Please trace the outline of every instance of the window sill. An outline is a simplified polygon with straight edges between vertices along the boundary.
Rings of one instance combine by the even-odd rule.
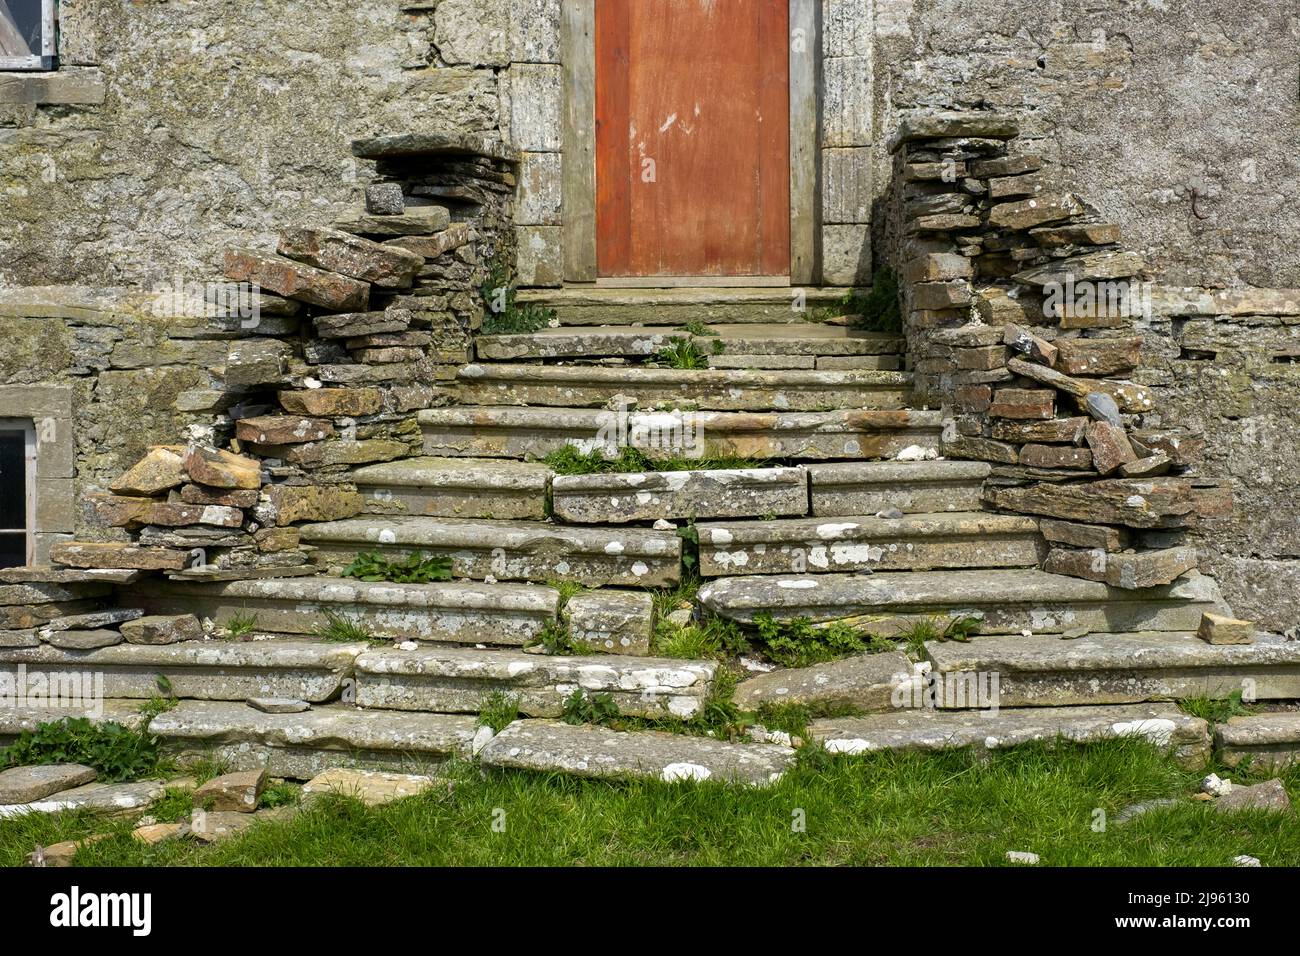
[[[69,67],[53,72],[0,72],[0,105],[101,105],[105,98],[106,89],[102,72],[96,68],[77,68]]]

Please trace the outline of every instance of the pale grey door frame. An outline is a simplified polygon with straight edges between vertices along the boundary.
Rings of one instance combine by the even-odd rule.
[[[33,420],[20,418],[0,418],[0,430],[21,432],[24,436],[24,466],[25,562],[29,564],[33,563],[36,525],[36,507],[37,491],[36,484],[37,446],[35,426]]]
[[[565,96],[562,171],[562,227],[565,282],[593,282],[597,281],[596,236],[595,90],[595,0],[562,0],[561,45]],[[790,182],[791,250],[789,283],[806,286],[817,281],[817,238],[820,233],[818,102],[820,51],[820,0],[789,0],[790,48]]]

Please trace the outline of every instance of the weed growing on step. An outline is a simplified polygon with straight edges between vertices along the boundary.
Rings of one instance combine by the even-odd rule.
[[[258,620],[258,616],[255,612],[241,611],[232,614],[226,623],[225,628],[232,639],[241,639],[256,629]]]
[[[954,641],[964,643],[978,633],[980,622],[978,618],[966,617],[945,619],[941,618],[925,618],[914,621],[905,629],[899,632],[898,638],[913,658],[922,659],[926,654],[925,643],[932,641]]]
[[[750,651],[750,642],[742,629],[736,623],[714,615],[708,615],[683,627],[662,618],[657,620],[654,633],[653,650],[656,655],[670,658],[694,660],[711,659],[724,660]]]
[[[480,707],[477,725],[490,727],[494,733],[499,733],[519,717],[518,701],[516,697],[499,690],[494,691],[485,698]]]
[[[448,556],[426,556],[418,549],[403,560],[389,561],[379,554],[367,552],[360,553],[342,572],[342,576],[355,578],[367,582],[387,582],[407,584],[415,584],[448,581],[452,579],[452,559]]]
[[[148,735],[114,722],[96,724],[86,718],[66,718],[59,721],[40,724],[33,730],[23,732],[11,745],[0,751],[0,768],[33,765],[76,763],[94,768],[102,780],[115,782],[138,779],[153,772],[158,767],[159,759],[156,741]]]
[[[547,623],[540,633],[525,646],[542,646],[548,655],[575,656],[583,656],[595,653],[594,648],[587,642],[574,638],[567,624],[561,620],[555,620]]]
[[[563,701],[563,720],[570,725],[589,724],[608,724],[621,718],[619,709],[611,694],[607,693],[590,694],[582,688],[577,688]]]
[[[160,823],[169,823],[184,822],[190,820],[193,809],[193,795],[191,790],[178,787],[169,787],[148,807],[148,814]]]
[[[147,726],[152,719],[162,713],[172,710],[180,702],[173,696],[164,697],[155,695],[141,705],[139,711],[143,719],[143,725]]]
[[[883,267],[874,273],[871,287],[865,293],[858,290],[849,290],[836,305],[816,310],[811,315],[812,321],[823,322],[835,316],[854,316],[853,327],[868,331],[885,332],[900,332],[902,328],[898,277],[890,267]]]
[[[766,612],[755,616],[754,621],[760,643],[766,657],[774,663],[784,667],[799,668],[830,661],[854,654],[865,653],[868,649],[867,635],[851,626],[837,621],[818,628],[803,617],[780,622]]]
[[[700,348],[692,338],[673,338],[666,346],[656,353],[654,360],[673,369],[686,370],[707,369],[709,353]],[[722,342],[715,342],[714,355],[719,351],[715,346],[721,346]]]
[[[517,288],[511,281],[510,272],[502,258],[496,258],[490,265],[488,273],[479,290],[485,305],[485,314],[480,332],[487,335],[502,334],[526,334],[535,332],[552,324],[557,318],[556,310],[531,303],[517,303]]]
[[[312,630],[315,636],[325,641],[336,643],[365,643],[369,644],[386,643],[384,639],[376,638],[360,623],[336,612],[325,612],[326,622]]]
[[[1235,691],[1226,698],[1212,698],[1204,696],[1177,700],[1179,708],[1185,713],[1205,720],[1211,723],[1224,723],[1233,717],[1249,715],[1258,712],[1258,707],[1243,703],[1243,695],[1241,691]]]
[[[718,332],[706,326],[704,322],[698,319],[692,319],[683,324],[682,329],[690,335],[696,337],[715,337],[719,335]]]
[[[300,787],[284,780],[270,783],[263,791],[258,800],[257,809],[273,809],[281,807],[298,805],[300,801]]]
[[[673,456],[653,459],[641,450],[630,446],[621,446],[616,458],[606,458],[600,450],[584,452],[571,445],[566,445],[544,457],[541,461],[558,475],[615,474],[704,470],[740,470],[773,467],[773,463],[766,460],[731,456],[696,458]]]

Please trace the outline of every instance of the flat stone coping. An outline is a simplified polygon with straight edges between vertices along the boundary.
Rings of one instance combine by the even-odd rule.
[[[378,136],[353,140],[351,146],[352,153],[361,158],[381,160],[414,158],[424,156],[459,156],[472,155],[517,163],[521,158],[518,151],[495,138],[459,132],[440,131],[436,132],[411,132]]]
[[[717,781],[726,783],[765,786],[776,781],[794,761],[794,750],[777,744],[732,743],[709,738],[648,731],[618,732],[593,725],[573,725],[551,720],[520,720],[509,725],[482,749],[479,760],[487,766],[561,773],[597,778],[648,778],[667,782],[686,781]]]

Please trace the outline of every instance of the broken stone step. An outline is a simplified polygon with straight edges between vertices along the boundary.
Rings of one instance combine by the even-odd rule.
[[[340,703],[293,714],[266,714],[238,702],[184,701],[153,719],[148,730],[159,739],[162,748],[184,765],[214,757],[232,771],[265,770],[271,776],[307,781],[325,770],[338,767],[374,770],[420,771],[454,757],[471,757],[476,736],[481,740],[491,733],[477,726],[476,717],[357,709]]]
[[[1037,567],[1046,549],[1034,518],[977,513],[905,515],[896,519],[848,516],[829,521],[820,518],[699,524],[700,573],[712,577],[734,574],[793,574],[885,570],[926,570],[934,568],[988,568]]]
[[[477,713],[491,694],[500,691],[516,699],[521,713],[531,716],[556,717],[563,713],[564,700],[580,688],[590,695],[608,693],[619,707],[620,713],[633,716],[689,718],[699,712],[710,689],[717,665],[713,662],[610,655],[548,656],[498,650],[451,648],[423,648],[415,651],[375,650],[361,656],[357,663],[357,704],[363,707],[408,711]]]
[[[1215,727],[1215,741],[1219,757],[1226,766],[1233,767],[1250,760],[1251,766],[1280,769],[1300,762],[1300,712],[1283,712],[1234,717]]]
[[[729,288],[624,289],[588,287],[557,289],[520,289],[517,301],[555,309],[558,322],[563,326],[641,325],[650,326],[678,326],[694,320],[708,324],[790,324],[807,328],[807,316],[815,310],[838,305],[843,296],[843,290],[828,288],[787,289],[767,287]]]
[[[513,364],[471,364],[456,373],[462,404],[570,407],[602,407],[615,395],[625,395],[645,406],[671,406],[684,403],[696,408],[723,411],[813,411],[837,408],[868,409],[903,409],[911,396],[911,373],[871,371],[786,371],[570,366]]]
[[[969,642],[927,642],[927,653],[937,673],[999,673],[999,700],[1003,706],[1057,706],[1091,703],[1123,703],[1208,696],[1216,699],[1250,687],[1256,699],[1300,698],[1300,643],[1287,641],[1279,635],[1263,635],[1252,645],[1208,645],[1192,633],[1169,632],[1100,633],[1066,641],[1050,634],[973,637]]]
[[[1188,766],[1201,766],[1210,752],[1207,721],[1184,714],[1175,704],[1129,704],[1109,706],[1070,706],[1047,708],[947,711],[918,707],[865,716],[815,720],[810,726],[811,737],[830,752],[853,754],[885,750],[934,752],[971,747],[989,750],[1004,749],[1031,742],[1062,738],[1082,744],[1126,736],[1143,737],[1162,747],[1172,747],[1179,761]]]
[[[330,614],[340,615],[364,628],[371,636],[399,640],[486,643],[520,646],[532,640],[557,619],[559,596],[553,588],[535,585],[465,583],[402,584],[361,581],[349,578],[315,577],[311,578],[250,580],[218,583],[160,582],[132,594],[133,600],[155,613],[194,613],[226,625],[235,615],[255,615],[255,628],[260,632],[309,635],[328,624]],[[247,696],[272,696],[269,690]]]
[[[886,651],[879,653],[867,653],[804,668],[782,668],[746,679],[736,686],[734,701],[743,710],[756,710],[763,705],[796,704],[826,707],[852,707],[862,711],[882,711],[894,708],[895,688],[911,679],[912,663],[902,651]]]
[[[138,781],[125,783],[91,783],[55,794],[47,798],[26,804],[0,805],[0,820],[34,813],[59,813],[67,811],[86,811],[109,814],[118,814],[143,809],[163,795],[165,787],[161,781]]]
[[[653,472],[556,476],[552,484],[553,509],[556,519],[577,523],[619,523],[679,518],[754,517],[769,515],[804,515],[808,513],[808,473],[801,467],[779,468]]]
[[[513,722],[487,744],[480,753],[480,763],[492,767],[562,773],[585,777],[619,779],[644,778],[670,782],[691,780],[762,786],[775,782],[793,763],[794,751],[786,746],[764,743],[733,743],[705,737],[650,731],[618,732],[594,725],[571,725],[555,720],[522,720]]]
[[[905,348],[901,336],[887,333],[870,332],[839,326],[803,324],[750,324],[709,326],[710,335],[694,335],[682,329],[668,326],[571,328],[545,328],[529,334],[483,335],[476,339],[477,355],[482,360],[504,361],[599,357],[649,358],[676,339],[689,339],[707,355],[719,341],[725,348],[720,355],[781,356],[844,356],[897,355]]]
[[[683,457],[687,458],[728,457],[807,460],[891,458],[911,446],[938,449],[943,413],[936,411],[856,411],[763,413],[693,412],[617,412],[612,410],[465,406],[423,410],[418,413],[426,454],[457,457],[541,458],[570,445],[585,453],[600,450],[609,458],[617,457],[620,446],[637,447],[652,458]]]
[[[450,556],[453,576],[508,581],[574,580],[587,585],[616,584],[652,587],[676,584],[680,574],[681,541],[675,533],[645,529],[560,526],[538,522],[411,517],[373,516],[299,526],[302,541],[317,548],[312,560],[323,566],[346,566],[358,553],[373,552],[404,558],[418,551],[428,556]]]
[[[757,614],[768,613],[780,620],[803,618],[820,622],[853,617],[862,628],[884,635],[896,634],[921,620],[949,616],[978,618],[983,634],[1019,634],[1026,629],[1041,634],[1054,634],[1081,627],[1093,632],[1123,632],[1143,630],[1190,631],[1198,626],[1201,612],[1223,607],[1217,586],[1213,579],[1191,572],[1171,585],[1139,591],[1112,588],[1100,583],[1028,569],[988,569],[866,574],[730,577],[707,581],[699,592],[699,601],[721,616],[751,624]]]
[[[93,724],[117,723],[133,731],[142,727],[144,722],[140,699],[103,699],[97,696],[93,674],[88,686],[84,681],[81,688],[85,692],[79,701],[73,697],[59,702],[49,703],[47,693],[43,692],[33,700],[29,696],[34,690],[31,679],[24,685],[16,685],[12,706],[0,707],[0,747],[8,746],[23,733],[33,731],[42,724],[58,722],[70,718],[85,718]],[[35,671],[29,668],[28,672],[31,677],[37,676]]]
[[[52,683],[57,679],[91,699],[95,693],[114,698],[146,699],[172,694],[178,697],[208,700],[241,700],[261,696],[294,697],[312,702],[325,701],[337,695],[345,678],[351,675],[354,658],[368,646],[362,643],[347,644],[297,640],[244,642],[211,640],[167,645],[122,644],[88,651],[61,650],[50,646],[0,651],[0,679],[28,680],[39,671]]]
[[[543,520],[550,469],[540,464],[487,459],[442,458],[420,457],[361,467],[349,473],[365,500],[367,513],[446,517]]]
[[[981,510],[983,481],[991,471],[991,465],[984,462],[949,461],[893,461],[889,462],[849,462],[809,465],[812,514],[818,516],[869,515],[893,509],[908,513],[971,512]]]

